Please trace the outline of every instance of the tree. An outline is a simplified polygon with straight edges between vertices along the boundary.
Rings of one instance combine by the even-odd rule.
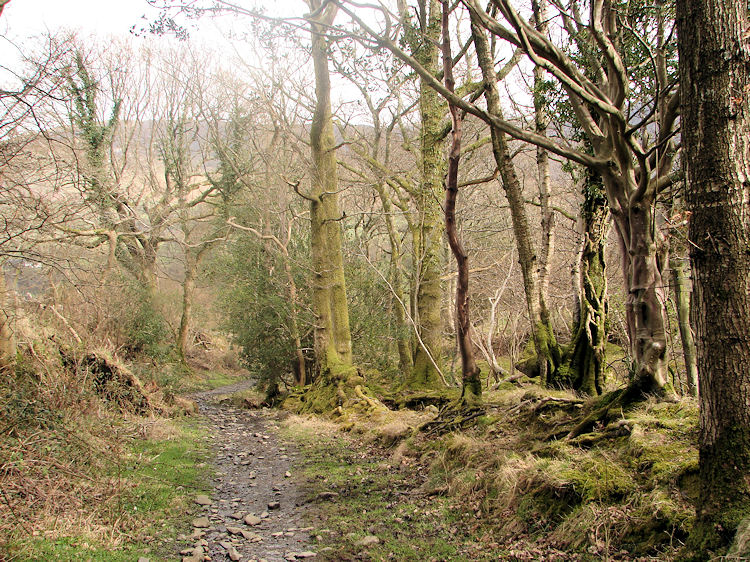
[[[747,179],[750,175],[750,58],[748,52],[748,12],[745,0],[677,0],[680,73],[682,92],[682,134],[687,181],[686,200],[690,215],[689,232],[691,262],[694,279],[694,303],[692,318],[697,340],[700,395],[700,495],[695,526],[690,541],[698,560],[725,553],[739,526],[750,514],[750,298],[750,187]],[[746,549],[738,556],[748,556]]]
[[[577,321],[574,326],[572,339],[565,354],[564,361],[571,387],[586,394],[597,395],[602,393],[604,385],[606,331],[605,327],[607,310],[607,283],[605,254],[607,239],[610,229],[610,215],[605,192],[600,176],[590,169],[585,169],[582,181],[583,202],[580,211],[580,219],[582,223],[582,246],[577,270],[576,287],[579,296],[578,301]]]
[[[559,365],[560,361],[560,351],[554,336],[549,314],[540,283],[536,252],[532,240],[526,206],[518,173],[513,163],[506,133],[492,126],[491,131],[493,155],[499,171],[511,211],[513,227],[521,268],[532,337],[536,354],[536,360],[541,384],[547,384]],[[484,93],[489,113],[504,119],[499,95],[497,75],[489,41],[478,17],[472,12],[472,34],[478,62],[484,82]]]
[[[521,127],[504,116],[498,101],[483,107],[447,90],[427,69],[385,35],[377,32],[349,7],[342,8],[368,35],[367,40],[389,49],[409,65],[442,96],[463,110],[485,121],[499,141],[504,135],[542,147],[559,156],[591,168],[602,176],[620,245],[628,294],[627,320],[633,363],[627,398],[641,398],[648,393],[671,395],[667,380],[665,296],[665,284],[662,278],[666,248],[654,209],[657,195],[674,182],[673,163],[677,148],[673,140],[679,105],[679,92],[674,78],[675,66],[669,50],[668,10],[661,5],[641,19],[641,7],[628,4],[618,19],[613,1],[605,0],[592,1],[587,19],[581,18],[579,2],[572,2],[569,10],[558,7],[567,38],[585,30],[594,78],[550,38],[541,33],[519,13],[511,0],[496,0],[487,11],[477,0],[466,0],[476,38],[488,34],[518,49],[555,80],[571,104],[578,123],[590,143],[592,155],[579,146],[556,140]],[[530,314],[537,326],[533,335],[541,354],[551,340],[538,299],[536,267],[524,265],[526,253],[530,264],[536,262],[536,254],[519,249]],[[643,77],[640,65],[625,65],[629,44],[622,39],[624,27],[644,49],[654,71]],[[479,62],[484,76],[486,96],[497,88],[494,72],[495,60]]]
[[[69,209],[56,205],[54,193],[58,185],[54,182],[65,166],[54,157],[47,158],[52,153],[50,140],[40,128],[46,108],[51,100],[64,99],[64,77],[71,36],[45,36],[38,41],[38,48],[25,48],[22,52],[27,53],[17,66],[6,67],[5,81],[0,90],[0,369],[12,367],[16,359],[15,310],[5,280],[4,267],[9,260],[53,263],[56,258],[40,248],[40,240],[48,238],[53,227],[67,222],[70,218]],[[45,182],[50,190],[31,187],[37,182]],[[5,6],[9,0],[0,0],[0,15]]]
[[[458,274],[455,305],[456,311],[457,337],[462,369],[462,402],[472,406],[481,400],[482,388],[479,369],[474,356],[474,347],[471,334],[472,329],[469,305],[469,258],[459,238],[456,223],[456,207],[459,189],[458,177],[461,154],[463,115],[459,108],[454,103],[449,103],[452,127],[452,141],[449,155],[447,176],[445,182],[445,228],[450,248],[457,262]],[[446,87],[451,92],[455,92],[454,62],[451,50],[450,31],[449,27],[450,9],[448,0],[442,0],[441,36],[442,42],[443,75]]]
[[[316,99],[310,137],[312,159],[311,180],[311,191],[306,197],[310,200],[312,264],[315,278],[313,289],[313,306],[316,316],[315,343],[317,367],[323,375],[335,378],[331,368],[352,366],[351,336],[344,274],[341,235],[338,175],[331,105],[331,90],[328,57],[329,50],[327,34],[328,27],[333,23],[337,10],[333,4],[326,4],[318,0],[310,0],[310,9],[316,15],[310,17],[310,30],[312,38],[312,55],[314,66]]]

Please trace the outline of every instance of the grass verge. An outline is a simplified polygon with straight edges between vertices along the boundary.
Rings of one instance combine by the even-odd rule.
[[[417,459],[402,456],[340,432],[337,425],[320,419],[291,416],[284,423],[285,436],[292,439],[303,452],[301,464],[298,468],[307,502],[311,504],[309,522],[315,529],[317,559],[337,561],[362,560],[436,561],[449,560],[497,560],[500,546],[494,539],[492,529],[473,513],[452,498],[426,491],[426,466]],[[372,537],[377,537],[377,542],[366,543]]]
[[[202,429],[193,418],[145,418],[115,413],[91,401],[88,409],[42,413],[32,424],[18,425],[0,436],[0,560],[50,560],[133,561],[144,555],[152,561],[171,560],[180,548],[178,535],[189,530],[189,497],[208,488],[207,451]]]

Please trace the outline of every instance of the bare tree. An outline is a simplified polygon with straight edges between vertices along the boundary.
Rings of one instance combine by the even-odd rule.
[[[465,4],[480,35],[487,33],[523,51],[535,65],[540,66],[559,83],[593,149],[592,155],[574,146],[519,127],[504,117],[498,103],[484,108],[449,91],[422,65],[385,35],[378,33],[348,7],[341,8],[369,35],[367,39],[387,48],[411,66],[440,94],[463,110],[484,120],[498,137],[502,134],[537,145],[565,158],[591,168],[602,176],[621,247],[628,295],[627,318],[634,365],[628,396],[637,397],[647,392],[670,394],[666,373],[665,285],[662,278],[665,248],[654,210],[657,194],[675,181],[672,164],[676,151],[673,140],[678,112],[678,87],[670,74],[665,45],[670,36],[664,10],[648,27],[649,37],[645,44],[654,44],[652,78],[655,95],[645,100],[630,94],[631,79],[617,46],[620,29],[611,4],[605,0],[592,2],[588,22],[579,17],[577,3],[559,13],[565,31],[572,35],[585,28],[591,39],[588,45],[598,53],[591,62],[596,69],[593,79],[568,55],[520,15],[511,0],[497,0],[489,13],[475,0],[467,0]],[[495,87],[494,65],[489,61],[482,66],[487,93]],[[542,325],[535,334],[538,350],[545,350],[547,327]],[[531,301],[529,308],[532,318],[542,318],[540,305]],[[526,284],[538,285],[535,270],[523,275]],[[535,288],[526,294],[538,294]],[[536,256],[530,251],[529,262]]]

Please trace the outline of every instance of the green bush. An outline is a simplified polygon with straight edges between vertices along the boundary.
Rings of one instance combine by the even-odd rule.
[[[124,348],[131,353],[141,353],[154,358],[163,358],[169,353],[169,339],[170,333],[167,323],[156,305],[154,298],[149,292],[133,282],[124,284],[124,301],[119,320],[124,341]]]
[[[284,377],[291,382],[292,365],[295,358],[295,348],[292,332],[293,307],[289,297],[289,287],[284,268],[283,256],[267,247],[265,243],[252,236],[242,236],[228,247],[228,252],[215,260],[210,267],[211,276],[219,288],[219,305],[224,315],[224,328],[232,334],[233,341],[240,349],[240,359],[265,387],[271,389]],[[300,303],[308,302],[306,271],[298,264],[305,261],[304,257],[296,258],[297,254],[306,255],[306,242],[303,238],[290,243],[290,261]],[[306,309],[297,310],[297,323],[304,338],[303,347],[308,349],[312,348],[312,314]]]

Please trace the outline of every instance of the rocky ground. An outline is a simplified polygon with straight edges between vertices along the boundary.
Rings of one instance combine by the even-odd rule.
[[[293,446],[282,440],[277,429],[281,414],[277,411],[265,408],[253,410],[235,408],[221,397],[250,387],[253,383],[248,381],[193,395],[208,425],[215,454],[216,478],[212,495],[198,495],[193,499],[199,507],[199,512],[192,523],[191,547],[180,551],[183,562],[234,560],[266,562],[314,558],[316,553],[309,544],[311,528],[304,528],[301,494],[296,485],[291,470],[297,452]]]

